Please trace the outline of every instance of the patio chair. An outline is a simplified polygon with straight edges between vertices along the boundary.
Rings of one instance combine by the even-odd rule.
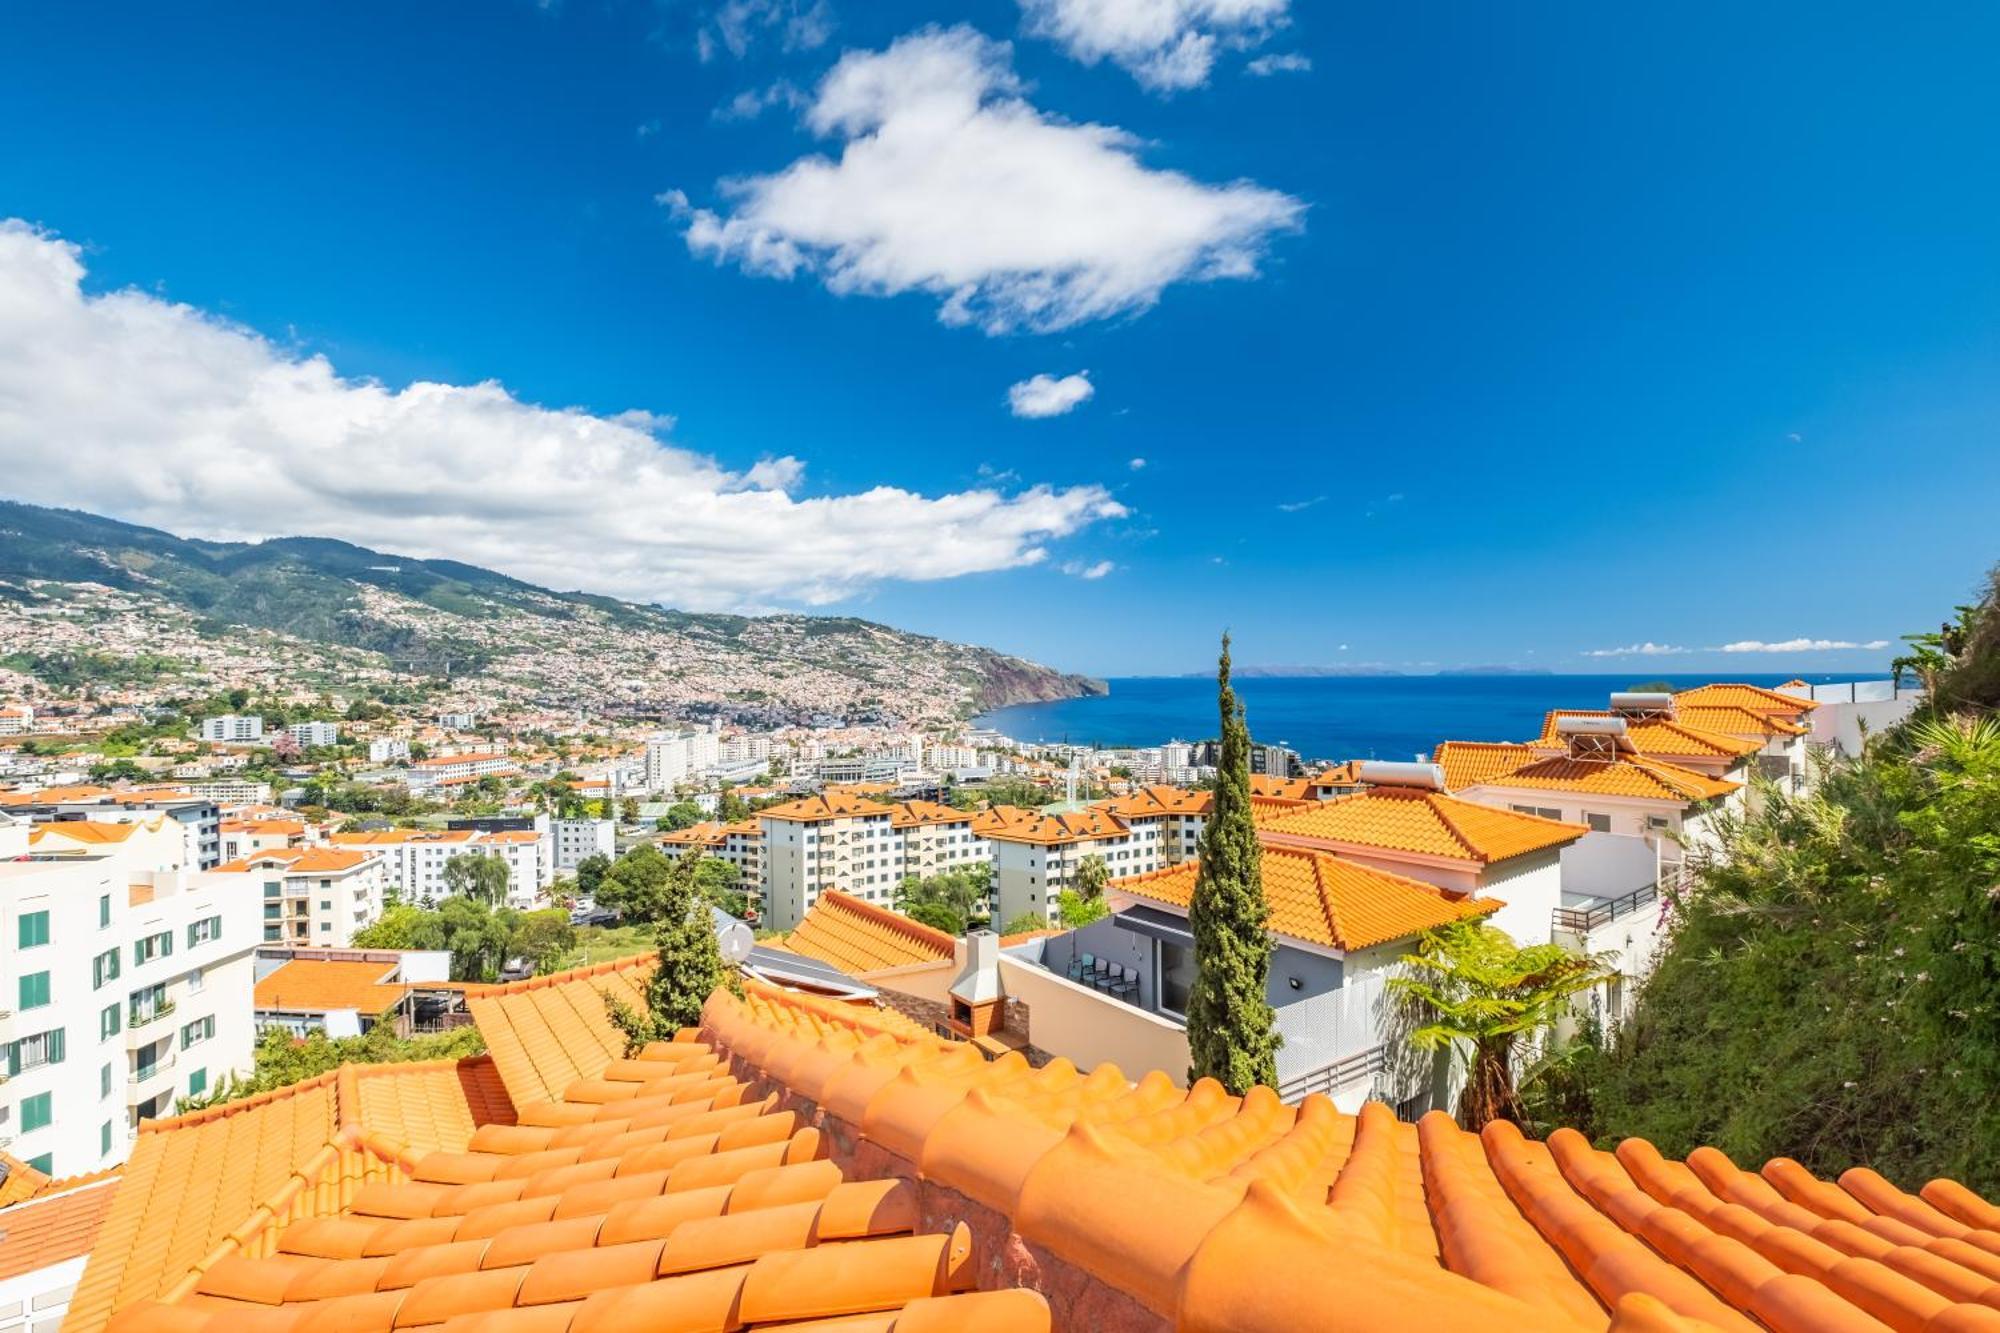
[[[1096,960],[1094,955],[1086,952],[1073,959],[1067,970],[1067,974],[1070,979],[1077,980],[1083,979],[1086,973],[1092,970]]]

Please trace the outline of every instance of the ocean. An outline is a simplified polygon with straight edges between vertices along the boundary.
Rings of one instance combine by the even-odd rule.
[[[1539,734],[1545,711],[1558,707],[1603,708],[1610,693],[1662,678],[1680,689],[1724,679],[1773,687],[1796,677],[1817,684],[1856,679],[1856,675],[1647,673],[1642,670],[1615,675],[1520,675],[1367,677],[1237,677],[1252,736],[1259,743],[1288,745],[1309,760],[1384,759],[1407,760],[1447,739],[1520,741]],[[1022,742],[1067,742],[1116,748],[1154,746],[1170,739],[1199,740],[1219,734],[1213,678],[1142,677],[1109,679],[1110,695],[1013,706],[981,716],[976,722]]]

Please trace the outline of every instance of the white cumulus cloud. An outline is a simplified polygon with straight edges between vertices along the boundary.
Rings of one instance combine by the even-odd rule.
[[[1684,647],[1646,641],[1613,648],[1588,650],[1582,655],[1595,658],[1610,658],[1630,656],[1653,656],[1683,654],[1691,651]]]
[[[1267,54],[1246,62],[1245,71],[1254,77],[1268,77],[1277,73],[1309,72],[1312,67],[1311,58],[1299,53]]]
[[[886,485],[843,495],[799,496],[804,464],[791,457],[770,458],[741,472],[661,437],[671,419],[640,412],[609,417],[524,403],[499,384],[414,383],[401,389],[339,375],[325,357],[303,354],[205,312],[134,289],[86,295],[80,249],[16,220],[0,223],[0,490],[23,501],[84,508],[194,536],[238,541],[293,534],[331,536],[414,557],[452,557],[536,582],[699,608],[828,603],[889,579],[940,579],[1045,561],[1048,542],[1124,511],[1101,486],[986,488],[929,496]]]
[[[660,196],[682,221],[691,252],[766,277],[815,276],[835,293],[885,296],[921,291],[938,299],[946,324],[975,324],[988,332],[1047,331],[1148,309],[1172,283],[1253,278],[1274,234],[1299,227],[1305,206],[1288,195],[1247,182],[1213,185],[1141,163],[1138,141],[1118,127],[1068,123],[1047,115],[1025,100],[1007,46],[963,25],[905,35],[884,51],[851,51],[824,77],[803,117],[813,133],[840,139],[838,158],[808,155],[777,172],[722,182],[723,207],[695,207],[679,189]]]
[[[1221,47],[1250,47],[1286,21],[1289,0],[1019,0],[1029,34],[1057,42],[1077,60],[1093,65],[1107,58],[1132,74],[1143,86],[1163,94],[1205,84]]]
[[[1062,573],[1082,579],[1094,581],[1102,578],[1115,571],[1115,563],[1108,559],[1095,562],[1069,561],[1059,566]]]
[[[1743,640],[1721,645],[1716,651],[1728,653],[1784,653],[1853,650],[1879,650],[1889,646],[1889,640],[1854,641],[1826,639],[1796,638],[1779,641]]]
[[[1095,388],[1084,371],[1057,378],[1044,372],[1011,386],[1007,395],[1013,415],[1026,418],[1045,418],[1066,414],[1094,396]]]

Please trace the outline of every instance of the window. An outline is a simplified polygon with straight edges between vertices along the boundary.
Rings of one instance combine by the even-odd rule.
[[[194,1070],[189,1076],[189,1096],[199,1096],[206,1092],[207,1083],[206,1068]]]
[[[1667,817],[1659,815],[1648,815],[1647,824],[1649,828],[1658,831],[1665,831],[1670,828],[1671,822]]]
[[[25,1071],[51,1064],[61,1063],[65,1054],[65,1029],[58,1028],[19,1039],[5,1046],[7,1075],[14,1078]]]
[[[152,1021],[167,1007],[166,989],[163,983],[131,993],[128,1000],[127,1026],[135,1026]]]
[[[199,993],[203,990],[205,983],[204,970],[199,968],[193,968],[186,975],[186,986],[189,993]]]
[[[24,1099],[21,1103],[21,1125],[23,1132],[32,1131],[46,1126],[52,1122],[52,1093],[45,1092]]]
[[[100,1076],[100,1099],[108,1098],[112,1093],[113,1072],[112,1065],[108,1063],[101,1067]]]
[[[221,917],[217,915],[192,922],[187,928],[187,941],[190,948],[221,937]]]
[[[170,956],[172,952],[172,931],[166,931],[144,937],[133,944],[133,950],[135,966],[143,965],[156,959]]]
[[[1611,832],[1611,817],[1607,814],[1603,814],[1586,812],[1584,816],[1585,822],[1593,832]]]
[[[102,895],[99,901],[99,928],[109,927],[111,920],[111,897],[107,895]]]
[[[113,1122],[107,1121],[101,1125],[100,1134],[100,1155],[109,1155],[112,1149],[113,1127]]]
[[[23,949],[48,945],[50,941],[50,913],[46,910],[23,914],[18,918],[18,946]]]
[[[105,1040],[117,1035],[121,1029],[121,1008],[114,1003],[100,1011],[100,1040]]]
[[[118,978],[121,970],[121,950],[115,947],[95,957],[93,961],[93,989],[100,989],[109,982]]]
[[[19,1001],[17,1008],[24,1011],[45,1006],[50,1003],[50,972],[43,971],[38,973],[24,974],[18,980]]]
[[[213,1016],[208,1016],[185,1025],[181,1028],[181,1045],[184,1050],[207,1040],[212,1039],[215,1033],[215,1020]]]

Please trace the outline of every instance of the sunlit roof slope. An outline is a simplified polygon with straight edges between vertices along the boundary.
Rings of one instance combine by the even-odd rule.
[[[953,936],[836,889],[824,889],[797,927],[776,944],[786,950],[823,961],[851,974],[950,960],[955,956]]]

